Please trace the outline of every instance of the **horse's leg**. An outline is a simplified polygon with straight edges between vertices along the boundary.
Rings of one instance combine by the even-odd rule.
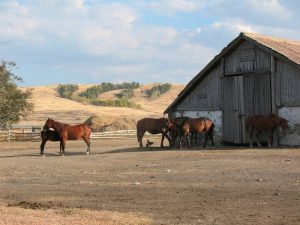
[[[268,147],[272,147],[273,145],[273,130],[269,130],[268,133],[269,134],[268,137]]]
[[[88,147],[86,153],[88,156],[90,153],[90,147],[91,143],[89,139],[89,137],[83,136],[83,140],[84,140]]]
[[[142,140],[144,135],[146,131],[144,130],[139,133],[138,134],[138,141],[141,148],[143,148],[143,145]]]
[[[212,141],[212,146],[216,146],[214,145],[213,132],[211,132],[210,135],[209,135]]]
[[[190,138],[189,137],[189,133],[185,134],[185,136],[188,144],[188,148],[192,147],[191,146]]]
[[[63,156],[65,153],[65,146],[66,140],[64,137],[61,141],[60,155]]]
[[[262,147],[261,143],[259,141],[259,136],[258,136],[260,133],[260,131],[256,130],[256,132],[254,136],[258,146],[261,147]]]
[[[48,140],[42,140],[42,142],[40,146],[40,155],[44,155],[44,148],[47,141]]]
[[[249,140],[250,148],[253,148],[253,129],[248,125],[247,133]]]
[[[194,146],[195,144],[195,140],[193,143],[193,140],[195,137],[194,133],[192,131],[190,138],[190,143],[192,147],[194,142]]]
[[[60,155],[62,155],[62,142],[60,142]]]
[[[163,145],[164,137],[166,137],[169,142],[169,146],[170,146],[171,140],[167,133],[164,131],[163,130],[162,135],[161,145],[162,149],[164,146]]]
[[[181,150],[182,146],[182,142],[183,134],[181,132],[179,135],[179,147]]]
[[[63,140],[60,140],[60,155],[62,155],[63,147],[64,143],[63,145]]]
[[[164,148],[163,143],[165,135],[163,131],[162,133],[161,143],[160,147],[163,148]]]
[[[205,141],[203,147],[203,149],[205,149],[208,139],[208,135],[209,134],[205,133]]]

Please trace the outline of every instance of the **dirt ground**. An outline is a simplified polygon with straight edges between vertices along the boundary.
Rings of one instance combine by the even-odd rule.
[[[300,224],[300,149],[248,149],[243,147],[236,149],[230,147],[210,149],[174,150],[158,148],[159,140],[155,140],[156,147],[139,149],[135,140],[102,140],[93,142],[90,157],[84,154],[86,147],[82,141],[68,142],[65,156],[58,156],[58,143],[47,143],[45,151],[46,157],[39,156],[39,142],[15,143],[0,143],[0,225],[9,224],[125,224],[187,224],[234,225],[260,224],[287,225]]]

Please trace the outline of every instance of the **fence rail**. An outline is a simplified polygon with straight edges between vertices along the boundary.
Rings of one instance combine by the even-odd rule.
[[[16,141],[39,141],[41,140],[40,133],[38,132],[22,132],[14,130],[15,131],[0,131],[0,141],[5,142],[5,141],[9,142]],[[136,130],[120,130],[118,131],[95,132],[91,132],[91,139],[136,139]],[[160,138],[161,135],[151,135],[152,139],[153,138]],[[147,133],[143,136],[147,137],[151,136],[149,135],[151,134]]]

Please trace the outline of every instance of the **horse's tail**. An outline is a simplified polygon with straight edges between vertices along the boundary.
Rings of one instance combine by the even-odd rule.
[[[215,124],[211,121],[212,122],[210,127],[209,128],[208,133],[212,135],[213,135],[214,127],[215,129]]]
[[[139,142],[139,135],[140,137],[139,130],[139,125],[137,121],[136,126],[137,139]]]
[[[88,120],[83,123],[82,124],[87,126],[91,128],[95,123],[90,120]]]

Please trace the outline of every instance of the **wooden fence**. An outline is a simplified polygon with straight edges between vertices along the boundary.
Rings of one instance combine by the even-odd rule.
[[[5,141],[9,142],[16,141],[41,141],[40,132],[24,132],[24,130],[14,130],[10,131],[0,131],[0,141]],[[91,137],[91,139],[136,139],[136,130],[120,130],[118,131],[97,132],[92,132]],[[162,136],[160,135],[151,135],[151,138],[159,138]],[[150,134],[146,132],[145,136],[146,138],[150,136]]]

